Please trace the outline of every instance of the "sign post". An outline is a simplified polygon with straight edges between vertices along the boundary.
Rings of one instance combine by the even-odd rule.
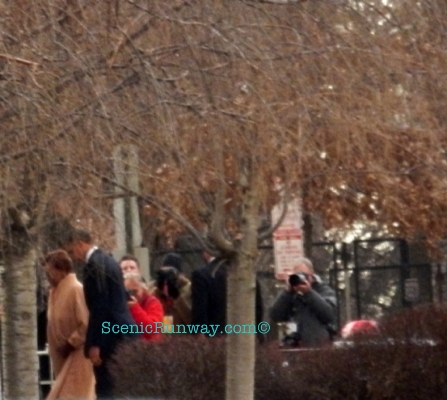
[[[124,193],[122,187],[116,187],[115,189],[118,196],[114,201],[115,230],[117,239],[117,246],[113,256],[119,260],[124,254],[128,253],[132,254],[138,259],[144,280],[150,281],[149,260],[149,251],[146,247],[142,247],[142,236],[137,198],[135,194],[139,193],[138,166],[138,149],[133,145],[123,145],[116,147],[114,155],[114,169],[117,182],[121,185],[130,189],[134,194],[130,195]]]
[[[301,206],[299,200],[296,198],[289,202],[285,216],[280,226],[273,232],[273,237],[275,264],[275,276],[277,279],[284,280],[290,275],[296,272],[295,269],[298,259],[304,257],[303,234],[302,228],[303,224]],[[280,218],[283,212],[283,204],[281,203],[273,207],[271,214],[272,218],[272,224],[276,225]]]

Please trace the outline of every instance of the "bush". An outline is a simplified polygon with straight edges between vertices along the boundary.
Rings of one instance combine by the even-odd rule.
[[[443,307],[429,306],[406,311],[385,321],[380,335],[357,338],[353,347],[343,349],[331,348],[303,351],[280,351],[276,344],[260,346],[257,351],[255,400],[290,400],[294,399],[319,400],[408,400],[447,399],[447,312]],[[187,337],[169,337],[164,343],[152,344],[138,342],[122,347],[118,353],[112,371],[117,383],[117,396],[145,397],[161,399],[192,400],[223,400],[225,381],[225,354],[223,339],[202,339]],[[436,346],[432,345],[426,338],[437,342]]]
[[[224,340],[220,338],[215,338],[211,340],[186,336],[165,337],[162,343],[154,343],[139,341],[133,341],[118,349],[111,367],[111,372],[115,382],[115,395],[119,398],[147,398],[180,400],[205,399],[224,399],[223,395],[225,386],[225,359]]]

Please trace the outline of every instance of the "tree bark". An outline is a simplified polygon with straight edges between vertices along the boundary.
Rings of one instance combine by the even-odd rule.
[[[33,247],[25,240],[7,250],[5,256],[4,289],[4,307],[5,317],[2,324],[3,340],[4,381],[5,399],[39,399],[37,340],[37,327],[36,314],[37,310],[36,297],[36,273],[35,269],[36,253]]]
[[[254,396],[255,343],[255,333],[243,333],[247,324],[256,326],[255,310],[256,275],[255,262],[257,250],[258,200],[254,193],[250,193],[246,206],[244,218],[243,235],[237,254],[235,262],[230,265],[228,276],[227,295],[227,321],[236,333],[227,334],[226,400],[252,400]],[[250,332],[247,328],[244,332]],[[241,333],[237,334],[240,328]]]

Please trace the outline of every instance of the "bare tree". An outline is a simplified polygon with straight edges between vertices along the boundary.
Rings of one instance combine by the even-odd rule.
[[[269,235],[273,227],[261,228],[260,219],[280,199],[273,183],[280,179],[289,197],[305,187],[305,210],[320,212],[327,227],[343,226],[357,220],[370,219],[386,225],[388,230],[408,237],[423,231],[433,249],[446,232],[441,217],[446,212],[445,95],[445,35],[446,7],[441,0],[383,2],[267,2],[234,0],[150,2],[133,0],[106,2],[39,0],[31,2],[17,1],[0,3],[2,41],[0,52],[0,119],[2,126],[0,165],[5,195],[1,205],[3,211],[24,201],[34,218],[41,214],[29,195],[23,196],[23,187],[39,194],[44,181],[46,208],[56,210],[89,228],[97,229],[105,240],[112,236],[111,201],[116,195],[138,195],[144,210],[159,222],[153,227],[171,236],[188,229],[201,241],[204,230],[212,247],[230,259],[228,324],[254,324],[254,263],[258,240]],[[253,399],[254,337],[250,335],[228,335],[227,399]],[[113,174],[114,147],[131,143],[139,148],[141,194],[121,185]],[[24,160],[32,160],[33,179],[24,185]]]

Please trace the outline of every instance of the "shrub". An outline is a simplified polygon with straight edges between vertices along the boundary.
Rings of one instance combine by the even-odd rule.
[[[111,367],[111,372],[115,382],[115,395],[120,398],[148,398],[181,400],[206,399],[213,400],[224,399],[225,375],[224,365],[225,361],[224,340],[220,338],[215,338],[211,340],[185,336],[172,337],[166,336],[162,343],[154,343],[139,341],[133,341],[124,345],[118,349]]]
[[[447,313],[444,307],[429,306],[409,310],[383,321],[381,335],[357,337],[353,346],[341,349],[331,347],[315,350],[281,352],[275,344],[259,346],[257,353],[256,368],[255,400],[398,400],[447,399]],[[118,352],[112,372],[117,382],[117,395],[122,396],[184,400],[223,400],[225,381],[225,354],[223,339],[202,339],[187,337],[173,337],[160,344],[138,342],[122,347]],[[426,338],[437,342],[435,346]]]

